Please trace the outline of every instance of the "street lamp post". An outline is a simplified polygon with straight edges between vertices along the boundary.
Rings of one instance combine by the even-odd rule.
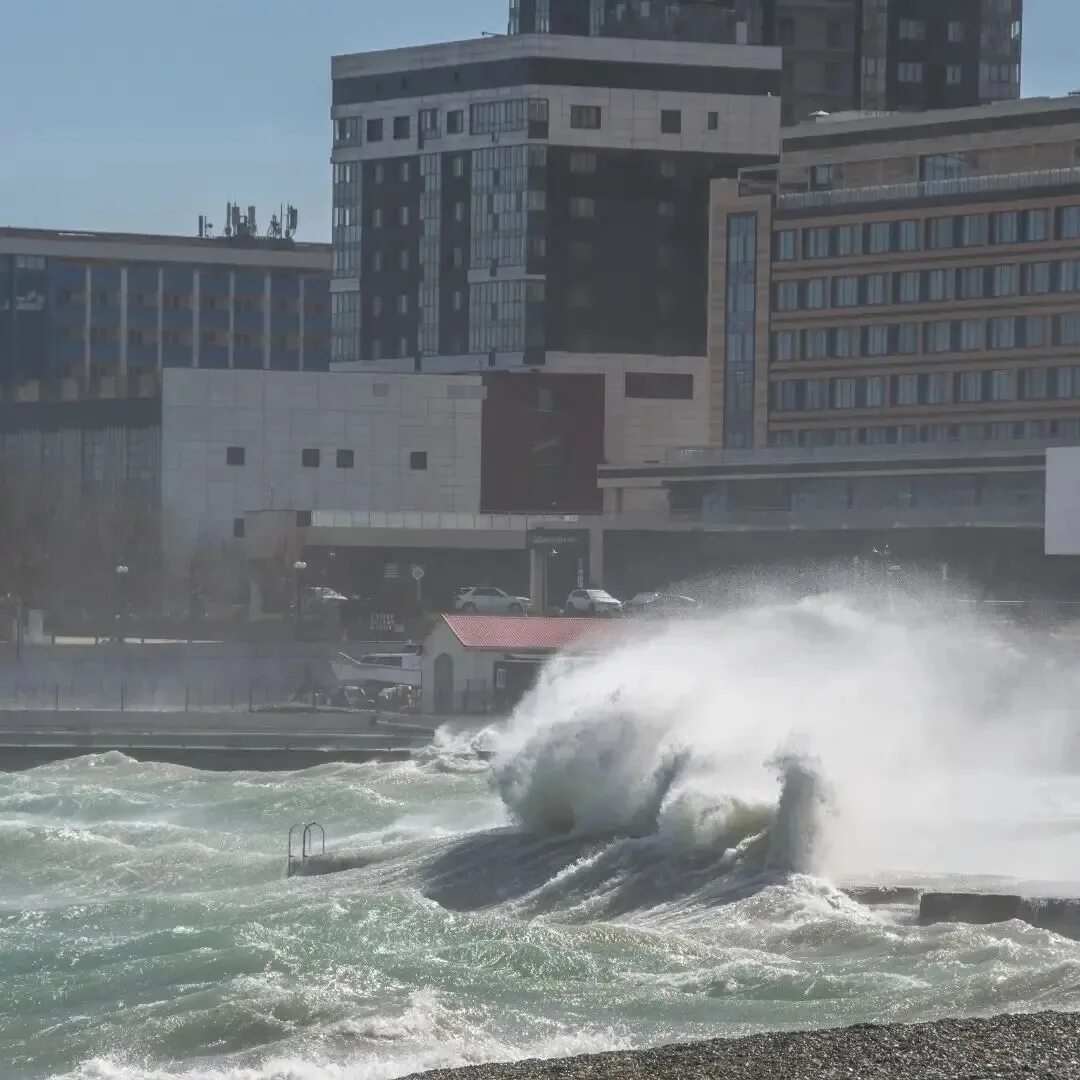
[[[295,573],[296,601],[295,599],[295,621],[296,635],[299,639],[301,635],[302,615],[302,574],[307,568],[307,563],[302,560],[296,560],[293,565]]]
[[[130,571],[126,564],[120,563],[115,568],[117,588],[116,605],[117,636],[120,643],[124,641],[124,614],[126,605],[125,588],[125,582]]]

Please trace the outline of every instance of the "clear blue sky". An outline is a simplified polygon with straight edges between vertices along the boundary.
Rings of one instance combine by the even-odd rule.
[[[218,0],[0,0],[0,224],[30,226],[190,233],[202,211],[219,223],[227,200],[258,204],[261,224],[281,202],[299,206],[301,239],[326,239],[329,225],[329,58],[332,54],[469,37],[505,29],[507,0],[388,0]],[[1024,94],[1060,94],[1080,87],[1075,61],[1080,35],[1080,0],[1026,0]]]

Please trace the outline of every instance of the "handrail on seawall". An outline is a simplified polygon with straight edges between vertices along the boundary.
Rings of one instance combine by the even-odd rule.
[[[325,855],[325,831],[322,825],[317,822],[292,824],[288,834],[287,861],[287,878],[296,874],[297,864],[302,865],[310,857],[315,856],[314,845],[314,830],[318,829],[320,837],[320,851],[316,854]],[[301,829],[301,850],[299,855],[294,854],[294,834]]]

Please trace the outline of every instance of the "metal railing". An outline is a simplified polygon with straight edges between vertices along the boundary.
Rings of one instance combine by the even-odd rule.
[[[543,526],[566,527],[589,521],[599,515],[575,514],[463,513],[444,511],[405,511],[401,512],[373,511],[317,510],[312,512],[311,527],[381,529],[422,529],[476,531],[524,531]]]
[[[869,461],[885,463],[1010,455],[1036,457],[1050,447],[1076,445],[1076,438],[1044,438],[1033,440],[994,440],[818,447],[774,447],[751,450],[735,450],[712,446],[701,446],[669,449],[665,455],[665,463],[672,465],[754,465],[769,466],[835,462],[839,464],[858,461]]]
[[[794,507],[790,509],[746,511],[739,510],[705,509],[699,519],[702,525],[735,529],[803,529],[871,529],[988,526],[1015,527],[1042,527],[1044,522],[1044,508],[1041,502],[1027,503],[1005,503],[987,506],[908,506],[849,508]]]
[[[1061,168],[926,181],[781,194],[777,198],[777,209],[782,210],[821,208],[880,201],[930,199],[955,195],[969,195],[1021,189],[1080,184],[1080,167]]]

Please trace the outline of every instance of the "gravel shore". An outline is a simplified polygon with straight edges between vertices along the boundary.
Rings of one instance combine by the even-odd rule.
[[[1002,1078],[1046,1078],[1050,1080],[1080,1080],[1080,1014],[1043,1013],[976,1020],[950,1020],[918,1025],[870,1025],[811,1032],[775,1033],[573,1058],[486,1065],[424,1073],[424,1080],[651,1080],[875,1080],[995,1080]]]

